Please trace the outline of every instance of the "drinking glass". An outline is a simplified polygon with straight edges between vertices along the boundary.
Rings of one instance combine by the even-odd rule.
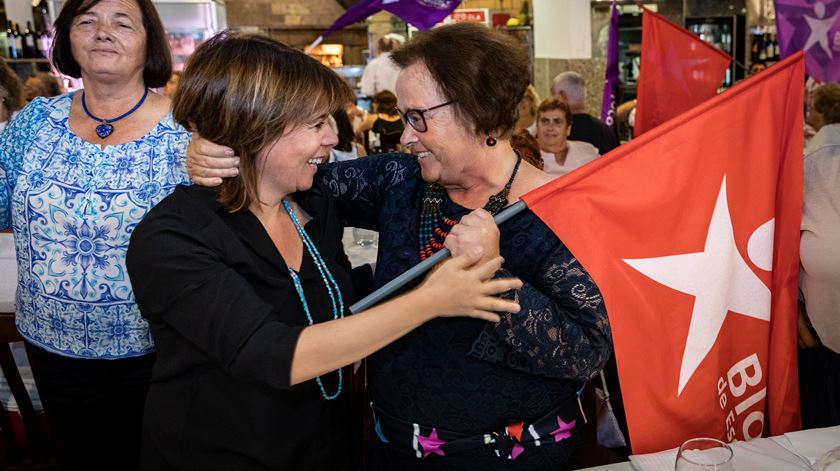
[[[824,454],[819,460],[816,465],[816,471],[836,471],[840,470],[840,447],[831,450]]]
[[[373,245],[374,247],[378,245],[378,232],[359,228],[353,228],[353,235],[354,241],[357,245],[365,247],[366,246]]]
[[[685,441],[680,447],[677,456],[675,466],[675,471],[735,471],[732,462],[733,456],[733,452],[732,448],[722,441],[710,438],[695,438]]]

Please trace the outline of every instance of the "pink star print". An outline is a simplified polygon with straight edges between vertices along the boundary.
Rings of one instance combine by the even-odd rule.
[[[510,455],[512,460],[516,459],[520,454],[524,452],[524,448],[521,444],[517,443],[515,443]]]
[[[445,456],[444,452],[440,447],[447,442],[438,439],[436,428],[433,428],[429,436],[425,437],[419,434],[417,435],[417,439],[424,451],[424,458],[433,453],[437,454],[441,456]]]
[[[570,438],[571,436],[570,430],[574,428],[576,420],[573,420],[567,424],[557,415],[558,429],[550,433],[555,437],[555,442]]]

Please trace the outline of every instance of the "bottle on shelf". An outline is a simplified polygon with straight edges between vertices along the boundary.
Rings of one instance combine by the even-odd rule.
[[[758,59],[761,61],[767,61],[767,45],[769,42],[769,36],[766,32],[759,37],[759,43]]]
[[[4,58],[9,58],[8,39],[7,33],[5,29],[2,29],[2,25],[0,25],[0,57]]]
[[[24,57],[29,58],[34,58],[38,57],[36,54],[35,44],[35,40],[34,35],[31,28],[31,22],[27,20],[26,24],[26,28],[22,34],[23,49],[24,53]]]
[[[724,24],[722,29],[721,40],[723,47],[722,49],[726,52],[731,55],[733,54],[732,45],[732,36],[729,30],[729,25]]]
[[[19,25],[17,23],[13,23],[14,39],[15,42],[16,58],[22,58],[26,57],[24,53],[23,44],[23,40],[22,35],[20,31]]]
[[[19,57],[18,54],[17,43],[13,26],[11,21],[7,21],[7,26],[6,33],[8,45],[7,49],[8,51],[8,57],[14,59]]]
[[[523,0],[520,10],[519,14],[520,24],[523,26],[529,26],[531,23],[530,12],[529,7],[528,0]]]
[[[766,55],[768,60],[775,60],[775,43],[776,39],[774,34],[768,34],[768,40],[765,46],[766,50],[765,56]]]
[[[38,52],[40,53],[40,57],[47,58],[49,57],[52,41],[46,26],[42,26],[37,35],[36,39]]]
[[[32,4],[33,24],[34,28],[33,30],[37,53],[39,58],[48,58],[52,44],[51,34],[51,30],[53,22],[49,13],[48,0],[32,0]]]

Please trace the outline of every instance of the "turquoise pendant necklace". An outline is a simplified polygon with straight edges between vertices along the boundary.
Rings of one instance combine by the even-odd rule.
[[[308,234],[304,230],[291,206],[288,201],[283,200],[282,204],[289,216],[308,253],[312,258],[320,274],[331,300],[334,319],[344,318],[344,306],[340,288]],[[310,326],[314,323],[298,274],[289,267],[290,275]],[[336,392],[332,395],[328,394],[320,377],[316,377],[316,381],[325,400],[333,400],[339,397],[342,387],[342,369],[338,368],[338,384]]]

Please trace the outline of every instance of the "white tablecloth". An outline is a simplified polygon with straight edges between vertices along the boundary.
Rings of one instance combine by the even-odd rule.
[[[770,471],[809,470],[820,457],[833,448],[840,446],[840,426],[787,433],[782,436],[756,439],[748,442],[738,442],[730,444],[734,452],[733,464],[736,471]],[[632,461],[587,469],[587,471],[673,471],[676,457],[677,448],[656,453],[630,456]]]

